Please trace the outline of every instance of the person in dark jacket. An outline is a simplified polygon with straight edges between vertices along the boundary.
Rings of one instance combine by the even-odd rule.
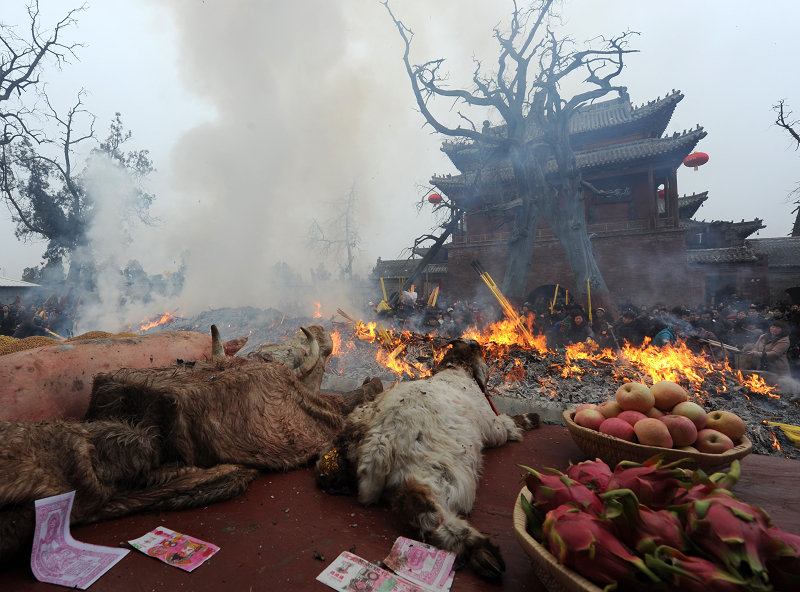
[[[741,349],[750,355],[756,368],[780,375],[788,375],[790,370],[787,354],[790,344],[787,324],[781,320],[775,320],[770,324],[768,333],[763,333],[755,343],[745,344]]]

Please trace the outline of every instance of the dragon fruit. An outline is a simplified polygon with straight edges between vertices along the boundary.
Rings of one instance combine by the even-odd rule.
[[[642,558],[638,557],[621,541],[614,535],[609,521],[581,510],[573,506],[564,505],[548,512],[543,525],[543,531],[551,553],[562,563],[599,585],[615,586],[617,590],[648,590],[661,581],[645,564]]]
[[[688,556],[676,549],[666,546],[660,546],[651,554],[646,554],[645,561],[648,568],[673,589],[683,592],[740,592],[753,589],[747,587],[745,581],[736,575],[729,573],[713,562],[696,556]]]
[[[769,575],[770,583],[774,585],[776,590],[800,590],[800,536],[782,530],[774,526],[766,531],[770,542],[768,556],[766,563]]]
[[[772,526],[769,516],[761,509],[747,504],[737,499],[727,490],[719,489],[703,500],[696,500],[688,504],[686,526],[686,530],[693,543],[722,565],[739,574],[753,586],[768,582],[768,575],[765,563],[770,550],[775,544],[768,535],[768,529]]]
[[[606,491],[607,485],[611,478],[613,473],[611,469],[605,462],[598,458],[593,461],[588,460],[575,464],[570,464],[566,471],[567,476],[581,483],[591,489],[599,493]]]
[[[678,505],[685,504],[698,499],[704,499],[718,489],[723,489],[730,490],[739,480],[741,476],[741,465],[738,460],[734,460],[731,465],[728,473],[717,472],[709,476],[700,469],[693,471],[689,476],[691,483],[687,485],[685,489],[677,494],[672,503]]]
[[[526,486],[532,494],[533,505],[544,514],[548,511],[564,504],[569,504],[592,513],[598,513],[603,511],[602,503],[595,493],[583,484],[554,469],[544,469],[553,474],[545,474],[523,465],[517,465],[529,472],[524,477]]]
[[[671,504],[685,482],[686,476],[684,471],[676,467],[675,463],[662,466],[663,456],[658,455],[640,463],[629,461],[622,461],[615,467],[612,477],[607,486],[607,490],[620,489],[629,489],[633,491],[640,503],[655,510],[664,509]]]
[[[605,515],[613,524],[621,540],[641,554],[654,552],[657,547],[664,545],[683,550],[685,546],[685,538],[682,524],[675,514],[667,510],[653,510],[640,504],[634,493],[630,490],[610,490],[600,496],[604,503]]]

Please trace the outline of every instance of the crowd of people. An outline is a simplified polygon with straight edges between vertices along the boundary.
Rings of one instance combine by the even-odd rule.
[[[603,348],[619,349],[626,344],[641,346],[647,343],[660,347],[680,340],[696,352],[716,351],[721,355],[736,353],[742,369],[763,370],[800,379],[800,306],[793,304],[761,305],[733,297],[716,306],[688,307],[668,307],[662,303],[649,306],[622,305],[619,317],[615,318],[602,307],[592,308],[591,314],[579,303],[549,302],[542,299],[535,302],[524,302],[517,312],[531,334],[545,336],[548,347],[556,349],[568,345],[591,340]],[[395,307],[388,309],[371,304],[377,317],[388,329],[426,333],[451,338],[459,337],[472,326],[482,331],[503,317],[501,306],[493,303],[485,304],[461,300],[429,306],[426,302],[401,298]]]
[[[16,297],[12,302],[6,304],[0,303],[0,335],[11,336],[19,339],[34,336],[45,336],[57,339],[66,339],[73,336],[75,313],[75,307],[67,303],[65,299],[52,295],[42,299],[29,299],[22,301],[20,297]]]

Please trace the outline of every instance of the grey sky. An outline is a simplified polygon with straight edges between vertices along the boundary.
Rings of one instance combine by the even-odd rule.
[[[176,267],[181,257],[189,262],[195,305],[256,304],[273,288],[267,270],[273,261],[286,261],[304,275],[316,262],[303,243],[312,217],[323,220],[332,216],[331,204],[355,188],[363,247],[356,265],[367,272],[379,257],[396,259],[414,238],[435,226],[430,208],[415,209],[431,174],[456,171],[439,150],[441,139],[422,126],[401,61],[402,46],[383,7],[375,0],[280,2],[213,0],[107,0],[93,2],[69,36],[87,46],[78,51],[79,61],[44,76],[57,102],[67,106],[80,88],[88,89],[87,107],[96,114],[101,138],[116,110],[134,134],[132,148],[149,148],[158,170],[151,184],[158,197],[153,212],[164,221],[160,228],[144,230],[124,256],[139,258],[150,273]],[[795,72],[800,40],[793,29],[800,20],[800,6],[791,0],[763,3],[758,11],[740,2],[671,2],[571,0],[564,10],[566,27],[578,41],[631,29],[642,32],[631,44],[641,52],[630,56],[621,79],[636,105],[679,88],[684,94],[666,133],[702,125],[709,134],[697,148],[711,155],[710,162],[696,172],[682,167],[678,179],[680,194],[709,190],[709,199],[695,217],[712,221],[762,218],[767,226],[760,236],[786,236],[793,220],[787,195],[800,179],[800,153],[793,150],[787,134],[775,126],[772,105],[784,98],[800,118],[800,82]],[[452,60],[453,86],[463,86],[473,52],[487,64],[495,62],[491,28],[509,14],[510,1],[405,0],[392,2],[395,12],[416,32],[412,58],[416,63],[435,56]],[[5,207],[0,212],[0,274],[18,279],[23,267],[38,264],[44,246],[18,244]],[[43,11],[50,17],[60,16],[65,4],[42,1]],[[22,21],[22,1],[13,9],[4,8],[2,19]]]

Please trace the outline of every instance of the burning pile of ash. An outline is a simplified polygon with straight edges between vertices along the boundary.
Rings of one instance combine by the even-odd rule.
[[[545,422],[561,425],[561,411],[588,402],[599,403],[613,396],[620,384],[635,381],[651,384],[659,380],[672,380],[683,385],[706,410],[720,409],[734,412],[746,422],[754,453],[800,459],[800,448],[778,427],[767,425],[764,421],[800,426],[800,406],[757,375],[747,375],[731,368],[727,361],[693,353],[683,346],[672,348],[624,348],[620,351],[600,350],[581,344],[557,350],[548,349],[543,343],[525,343],[509,338],[508,328],[499,323],[483,333],[469,332],[465,335],[482,343],[490,370],[489,388],[497,408],[515,413],[529,410],[541,413]],[[407,333],[395,334],[381,330],[375,323],[336,322],[332,319],[289,317],[273,309],[233,308],[211,310],[189,319],[174,317],[170,323],[148,330],[187,330],[208,331],[211,324],[216,324],[224,340],[250,336],[242,353],[247,353],[263,343],[279,343],[292,335],[302,326],[320,324],[333,334],[335,350],[329,361],[323,389],[344,391],[353,388],[367,376],[379,376],[385,384],[426,375],[442,355],[448,339],[435,336]]]

